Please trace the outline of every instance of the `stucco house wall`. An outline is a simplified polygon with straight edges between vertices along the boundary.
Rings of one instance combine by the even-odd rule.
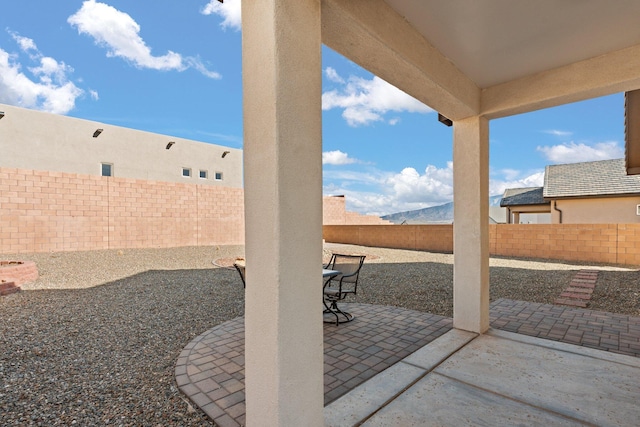
[[[0,122],[0,167],[94,175],[101,176],[102,162],[113,165],[113,177],[241,188],[243,184],[243,152],[239,149],[115,126],[102,123],[0,104],[0,111],[5,112]],[[191,177],[183,177],[183,167],[191,170]],[[99,136],[92,137],[96,129],[103,129]],[[207,178],[200,178],[200,171],[206,171]],[[170,148],[166,148],[170,141],[174,143]],[[216,180],[216,172],[220,178]]]
[[[550,208],[553,224],[562,223],[571,224],[636,223],[640,222],[637,212],[637,206],[640,202],[640,176],[631,176],[626,174],[625,159],[613,159],[597,161],[567,164],[549,165],[545,168],[544,193],[544,199],[550,201]]]
[[[640,205],[640,195],[635,196],[623,197],[588,198],[578,199],[563,199],[552,201],[551,208],[551,216],[553,224],[563,223],[568,224],[607,224],[640,223],[640,216],[637,215],[637,206]],[[561,210],[562,214],[557,210]]]

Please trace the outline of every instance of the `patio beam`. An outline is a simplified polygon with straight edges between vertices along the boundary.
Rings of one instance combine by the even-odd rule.
[[[323,342],[321,261],[322,257],[322,214],[321,43],[320,0],[244,0],[242,6],[244,145],[246,245],[245,362],[246,421],[248,426],[323,426]]]
[[[480,103],[480,89],[469,79],[450,61],[383,0],[322,0],[322,40],[324,44],[452,120],[478,115]]]
[[[483,334],[489,328],[489,215],[488,211],[489,199],[488,191],[489,173],[489,145],[488,120],[483,117],[474,117],[454,122],[453,160],[454,186],[454,291],[453,323],[455,328]]]
[[[512,81],[487,88],[482,91],[481,114],[490,119],[519,114],[621,92],[640,89],[640,45],[635,45],[630,47]]]

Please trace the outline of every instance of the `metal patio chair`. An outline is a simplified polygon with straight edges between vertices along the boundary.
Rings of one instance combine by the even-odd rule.
[[[353,255],[333,254],[328,264],[323,268],[340,271],[338,275],[331,277],[325,281],[323,289],[324,296],[323,301],[325,309],[323,314],[331,314],[335,315],[335,321],[336,325],[352,321],[354,318],[353,314],[341,310],[337,305],[338,301],[344,300],[349,295],[357,293],[359,273],[362,267],[365,257],[361,255]],[[328,315],[329,319],[323,320],[327,323],[333,323],[332,318]]]
[[[238,272],[242,281],[243,285],[243,288],[246,288],[245,275],[245,265],[244,261],[240,262],[239,261],[241,260],[236,260],[233,265]]]

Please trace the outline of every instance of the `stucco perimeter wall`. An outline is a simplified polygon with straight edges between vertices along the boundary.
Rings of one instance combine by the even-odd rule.
[[[0,168],[0,253],[12,253],[154,247],[169,247],[244,243],[244,218],[243,189],[236,188],[174,183],[88,175],[6,168]]]
[[[490,250],[491,255],[549,259],[631,265],[640,265],[640,224],[495,224],[489,226]],[[453,225],[403,225],[381,226],[332,226],[324,225],[323,230],[323,237],[328,242],[342,243],[376,247],[384,247],[452,253],[453,249]]]

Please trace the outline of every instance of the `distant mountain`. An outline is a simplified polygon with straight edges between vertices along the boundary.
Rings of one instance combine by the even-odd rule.
[[[434,223],[453,223],[453,202],[416,210],[396,213],[383,216],[381,218],[396,224],[406,223],[409,224]],[[502,196],[500,195],[490,197],[489,202],[489,206],[497,206],[499,207]]]

